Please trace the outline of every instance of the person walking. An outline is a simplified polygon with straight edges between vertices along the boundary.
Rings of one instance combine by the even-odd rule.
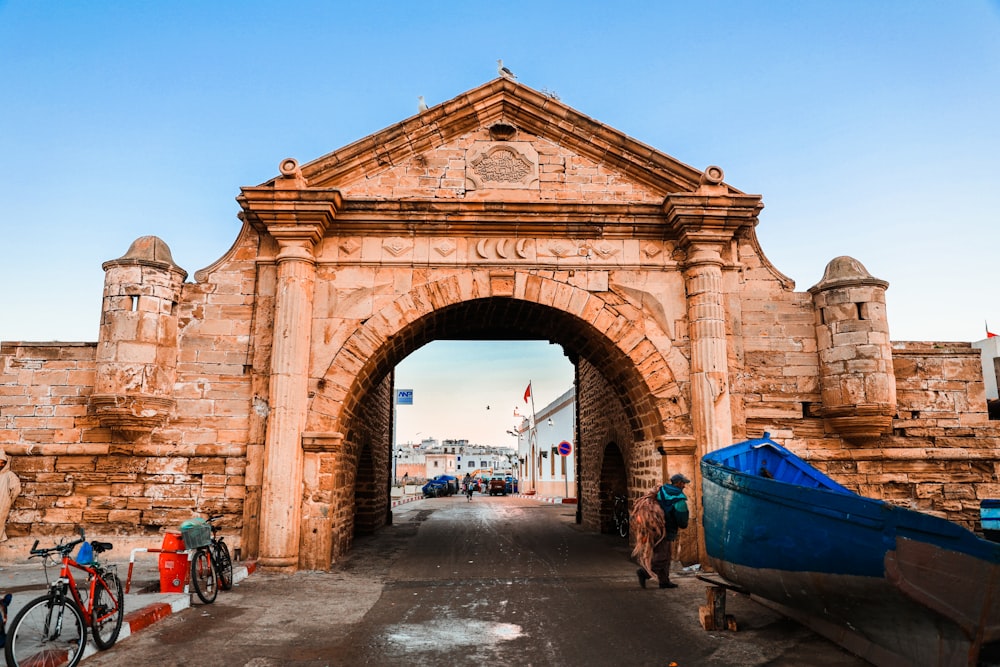
[[[655,576],[661,589],[678,587],[669,577],[673,543],[679,530],[688,527],[689,514],[684,489],[691,481],[682,474],[675,474],[670,479],[670,483],[662,485],[657,491],[647,494],[638,500],[633,508],[632,521],[636,536],[636,544],[633,554],[641,566],[636,572],[640,586],[645,589],[647,581]]]
[[[463,488],[467,496],[467,501],[471,502],[473,491],[473,479],[470,474],[467,473],[463,481]]]

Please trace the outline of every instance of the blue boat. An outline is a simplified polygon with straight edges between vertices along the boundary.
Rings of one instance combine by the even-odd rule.
[[[720,576],[876,665],[897,667],[915,665],[976,666],[981,658],[1000,649],[1000,546],[950,521],[858,495],[834,481],[765,435],[706,454],[701,460],[704,537],[710,564]]]

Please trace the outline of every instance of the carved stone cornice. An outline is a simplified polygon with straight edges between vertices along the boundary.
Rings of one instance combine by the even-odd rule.
[[[692,455],[696,454],[697,444],[693,436],[658,436],[655,441],[657,451],[663,456]]]
[[[260,231],[265,231],[279,241],[288,241],[298,245],[306,244],[310,247],[315,246],[323,237],[343,205],[342,195],[338,190],[307,188],[297,163],[292,159],[287,159],[281,163],[282,176],[263,186],[241,188],[241,195],[236,198],[242,209],[242,217]]]
[[[337,432],[303,432],[301,436],[301,446],[304,451],[318,453],[336,453],[342,451],[344,438],[343,433]]]
[[[760,195],[748,195],[736,193],[723,183],[724,174],[720,168],[711,166],[706,169],[699,187],[693,192],[669,194],[664,201],[663,208],[668,228],[674,232],[683,249],[695,244],[721,244],[733,240],[743,229],[756,227],[757,216],[763,207]]]

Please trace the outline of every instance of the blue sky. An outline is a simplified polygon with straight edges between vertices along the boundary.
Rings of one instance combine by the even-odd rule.
[[[223,255],[238,234],[238,187],[267,181],[285,156],[308,161],[415,114],[417,94],[433,106],[496,77],[495,60],[502,57],[525,85],[554,92],[568,105],[694,167],[720,165],[731,185],[764,198],[758,234],[765,253],[803,291],[817,282],[830,258],[848,253],[889,284],[890,333],[895,340],[978,340],[987,321],[1000,330],[1000,306],[994,289],[1000,230],[996,193],[1000,190],[1000,3],[993,1],[860,0],[737,2],[352,2],[70,2],[0,1],[0,340],[96,341],[103,279],[102,262],[121,256],[137,236],[161,236],[190,275]],[[438,437],[466,437],[434,429]]]

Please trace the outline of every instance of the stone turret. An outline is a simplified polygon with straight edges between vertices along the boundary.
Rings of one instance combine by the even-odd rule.
[[[96,358],[96,381],[89,405],[103,426],[132,437],[149,432],[166,420],[174,406],[173,391],[177,361],[177,345],[178,329],[176,307],[187,273],[174,263],[168,246],[154,235],[136,239],[123,257],[103,263],[105,278],[101,323]]]
[[[828,430],[837,433],[849,441],[862,441],[890,433],[896,409],[896,388],[885,301],[887,282],[871,276],[861,263],[849,256],[840,256],[828,263],[821,282],[810,288],[815,308],[822,400],[821,414]]]

